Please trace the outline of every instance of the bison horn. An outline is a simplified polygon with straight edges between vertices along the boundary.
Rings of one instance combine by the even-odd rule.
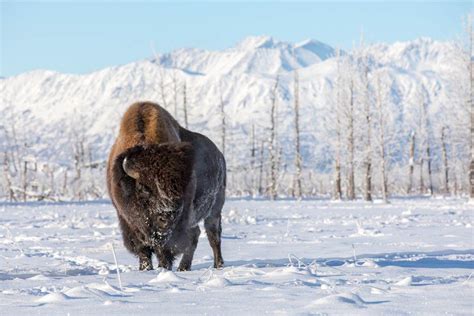
[[[133,170],[127,168],[127,158],[124,158],[122,165],[123,169],[127,175],[134,179],[138,179],[139,177],[139,173],[137,171]]]

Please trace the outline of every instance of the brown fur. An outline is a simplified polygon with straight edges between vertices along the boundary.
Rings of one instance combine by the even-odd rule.
[[[182,128],[169,113],[158,105],[150,102],[138,102],[130,106],[123,116],[120,126],[119,134],[110,152],[107,169],[107,186],[112,202],[116,209],[125,247],[139,257],[139,269],[152,269],[151,254],[155,253],[159,260],[159,266],[171,269],[175,255],[183,254],[179,269],[189,271],[200,234],[198,222],[203,220],[214,255],[215,268],[222,267],[223,261],[220,246],[221,224],[221,212],[225,197],[225,159],[214,144],[206,137]]]
[[[112,183],[118,183],[112,179],[112,171],[113,163],[118,155],[135,146],[142,146],[167,142],[179,142],[178,130],[179,126],[176,121],[172,118],[170,114],[155,104],[150,102],[138,102],[131,105],[124,114],[121,121],[118,137],[113,145],[108,158],[107,175],[107,181],[109,192],[113,193]],[[144,130],[140,131],[138,120],[143,119]],[[113,196],[110,197],[114,200]]]
[[[192,175],[193,155],[193,147],[188,143],[178,143],[177,145],[168,143],[145,146],[134,146],[120,155],[127,158],[127,168],[138,173],[141,178],[137,180],[153,190],[156,188],[160,192],[155,192],[156,195],[163,195],[167,198],[176,199],[183,195]]]

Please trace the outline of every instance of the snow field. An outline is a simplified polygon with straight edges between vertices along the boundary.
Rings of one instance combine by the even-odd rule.
[[[473,205],[459,199],[419,199],[395,199],[389,204],[373,204],[362,202],[334,202],[327,200],[307,200],[303,201],[229,200],[223,209],[223,253],[226,264],[223,270],[212,269],[212,252],[203,231],[193,262],[193,272],[183,272],[156,270],[145,272],[137,271],[138,262],[122,245],[114,209],[107,201],[83,203],[53,204],[36,203],[18,204],[0,203],[0,315],[64,315],[143,314],[240,314],[252,315],[268,313],[297,314],[444,314],[472,314],[474,294]],[[123,285],[120,289],[110,243],[114,243]]]

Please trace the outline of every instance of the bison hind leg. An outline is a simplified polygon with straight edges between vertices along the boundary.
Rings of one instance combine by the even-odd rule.
[[[195,250],[197,246],[200,234],[200,229],[198,225],[189,229],[186,233],[186,242],[182,245],[183,249],[183,256],[178,267],[178,271],[191,271],[192,262]]]
[[[214,268],[222,268],[224,265],[224,261],[222,257],[221,244],[221,234],[222,230],[221,223],[221,216],[220,211],[218,214],[209,217],[205,219],[204,224],[209,243],[213,251],[214,259]]]

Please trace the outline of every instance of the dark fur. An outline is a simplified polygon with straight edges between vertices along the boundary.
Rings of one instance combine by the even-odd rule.
[[[152,269],[152,252],[157,255],[160,266],[171,270],[175,256],[183,254],[178,270],[190,270],[193,256],[200,233],[198,222],[203,220],[210,244],[214,253],[214,264],[216,268],[224,266],[221,251],[221,212],[225,197],[225,159],[217,148],[207,137],[187,130],[179,126],[169,113],[154,103],[139,103],[131,106],[123,118],[119,135],[112,149],[108,163],[107,182],[110,196],[117,211],[125,247],[139,257],[139,269]],[[139,174],[137,179],[130,177],[122,167],[126,158],[125,167],[129,174]]]

